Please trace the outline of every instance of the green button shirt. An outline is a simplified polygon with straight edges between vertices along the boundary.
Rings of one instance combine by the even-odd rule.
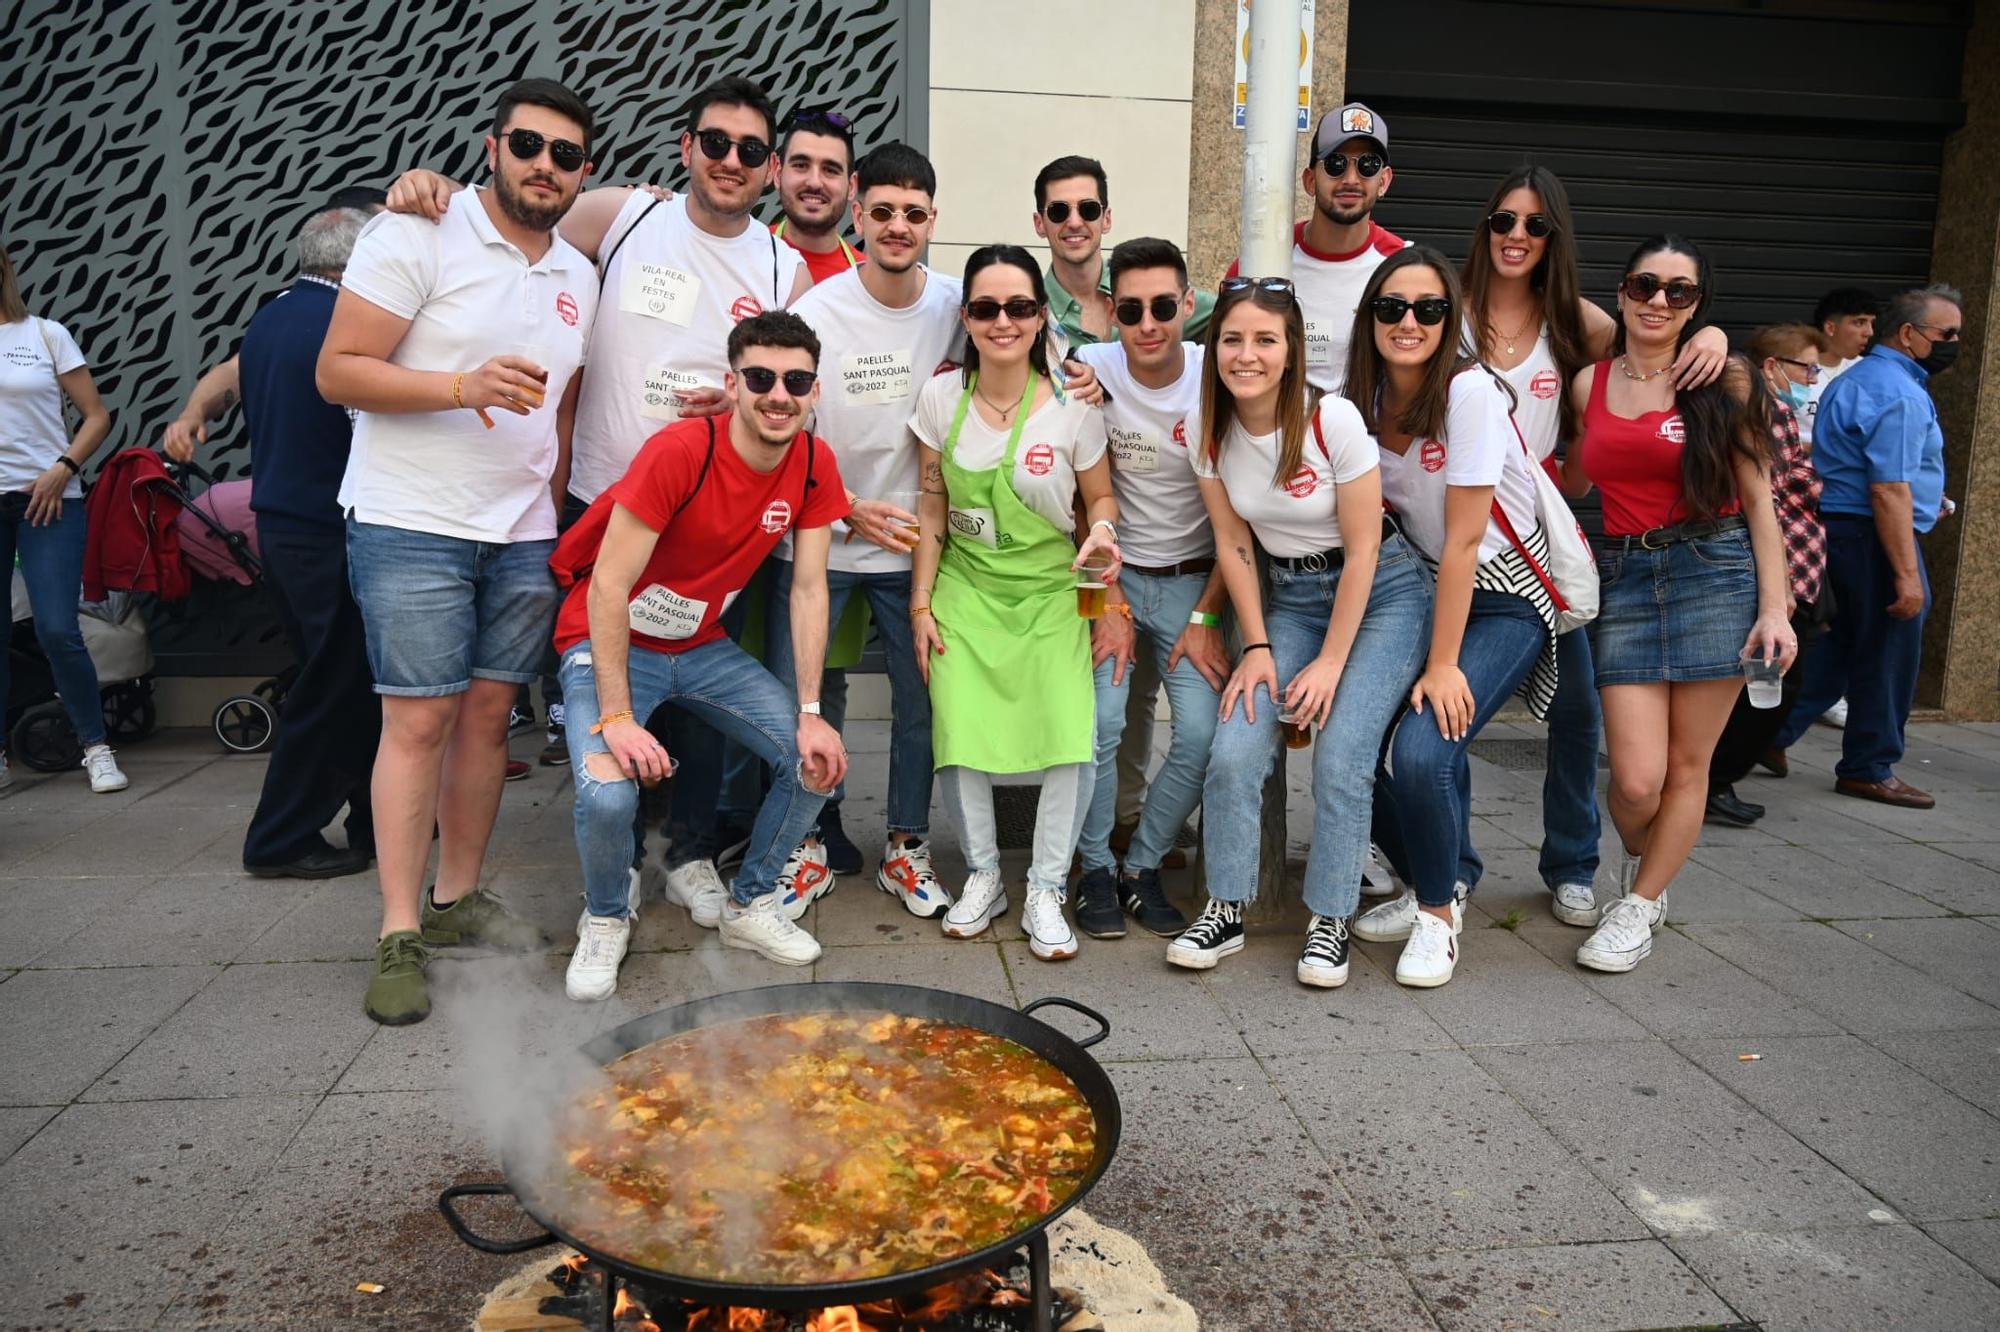
[[[1092,344],[1100,340],[1084,328],[1082,304],[1061,286],[1051,265],[1044,273],[1051,317],[1066,333],[1071,348]],[[1183,339],[1199,343],[1204,341],[1207,325],[1215,303],[1213,293],[1197,289],[1194,294],[1194,311],[1184,326]],[[1107,262],[1101,269],[1099,292],[1108,299],[1111,294],[1110,276]],[[1112,328],[1115,341],[1118,326],[1114,318]]]

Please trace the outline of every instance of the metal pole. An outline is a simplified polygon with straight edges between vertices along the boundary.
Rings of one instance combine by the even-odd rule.
[[[1239,272],[1247,276],[1291,276],[1294,189],[1296,185],[1298,90],[1302,11],[1300,0],[1254,0],[1250,5]]]

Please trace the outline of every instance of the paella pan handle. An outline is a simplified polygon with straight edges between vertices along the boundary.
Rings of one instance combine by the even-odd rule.
[[[1049,996],[1031,1002],[1019,1010],[1025,1015],[1029,1015],[1042,1008],[1052,1006],[1066,1008],[1089,1018],[1098,1024],[1098,1030],[1087,1037],[1074,1042],[1081,1048],[1088,1048],[1100,1042],[1109,1034],[1110,1028],[1109,1022],[1103,1015],[1092,1009],[1067,998],[1056,996]]]
[[[556,1236],[545,1230],[539,1234],[512,1240],[495,1240],[479,1235],[458,1214],[453,1204],[456,1199],[468,1196],[513,1195],[511,1190],[505,1183],[474,1183],[449,1186],[439,1196],[438,1207],[448,1225],[459,1238],[470,1246],[490,1254],[507,1255],[522,1253],[554,1243]]]

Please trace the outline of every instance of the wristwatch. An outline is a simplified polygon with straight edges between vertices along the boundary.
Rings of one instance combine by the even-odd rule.
[[[822,707],[819,701],[799,704],[799,713],[803,715],[822,716]]]

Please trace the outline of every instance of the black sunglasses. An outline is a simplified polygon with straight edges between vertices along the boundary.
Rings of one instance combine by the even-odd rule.
[[[1926,339],[1936,342],[1950,342],[1958,340],[1961,334],[1961,328],[1953,328],[1916,322],[1913,326],[1925,331]]]
[[[1281,296],[1290,299],[1296,299],[1295,285],[1290,279],[1279,277],[1254,278],[1241,276],[1224,277],[1218,286],[1218,291],[1225,294],[1249,290]]]
[[[782,373],[763,366],[745,366],[737,371],[746,387],[754,394],[760,395],[770,393],[781,377],[788,395],[801,399],[811,392],[817,378],[816,372],[809,370],[787,370]]]
[[[711,128],[699,131],[694,135],[703,154],[712,161],[724,161],[734,146],[739,161],[744,167],[753,169],[765,165],[772,153],[771,145],[760,139],[749,137],[739,140],[733,139],[723,130]]]
[[[995,321],[1003,311],[1011,321],[1024,322],[1034,318],[1040,313],[1041,307],[1033,298],[1016,296],[1003,302],[991,297],[976,298],[965,303],[964,310],[967,317],[973,321],[985,323]]]
[[[1419,298],[1414,301],[1395,296],[1381,295],[1370,301],[1370,309],[1376,321],[1384,325],[1396,325],[1402,321],[1406,313],[1414,312],[1417,323],[1426,326],[1437,326],[1447,317],[1452,307],[1448,297],[1440,296]]]
[[[1116,302],[1114,312],[1118,322],[1128,327],[1139,325],[1149,308],[1155,321],[1162,324],[1171,322],[1181,310],[1182,298],[1159,293],[1150,299],[1150,304],[1137,298],[1127,298]]]
[[[1497,236],[1506,236],[1514,229],[1518,216],[1514,211],[1500,210],[1490,214],[1486,220],[1490,231]],[[1554,226],[1543,213],[1531,213],[1525,216],[1524,228],[1527,235],[1534,238],[1546,238],[1554,232]]]
[[[1104,205],[1096,199],[1085,199],[1075,205],[1075,212],[1085,223],[1094,223],[1103,215]],[[1068,201],[1050,201],[1044,208],[1044,216],[1052,223],[1061,225],[1070,218],[1072,206]]]
[[[1697,303],[1701,295],[1700,285],[1683,279],[1675,279],[1664,282],[1652,273],[1628,274],[1619,288],[1628,299],[1640,304],[1650,303],[1654,295],[1664,290],[1667,307],[1676,310],[1688,309]]]
[[[548,139],[539,132],[524,128],[514,128],[505,136],[511,155],[523,162],[533,162],[546,146],[556,167],[567,174],[581,170],[587,160],[587,152],[584,147],[564,139]]]
[[[900,215],[912,226],[922,226],[931,218],[932,211],[921,206],[910,205],[900,208],[884,203],[879,203],[866,210],[866,215],[878,224],[887,224]]]
[[[1351,159],[1343,152],[1335,151],[1327,154],[1321,159],[1326,171],[1332,176],[1337,178],[1345,174],[1351,160],[1358,175],[1364,179],[1372,178],[1381,172],[1387,164],[1386,159],[1375,153],[1363,153]]]

